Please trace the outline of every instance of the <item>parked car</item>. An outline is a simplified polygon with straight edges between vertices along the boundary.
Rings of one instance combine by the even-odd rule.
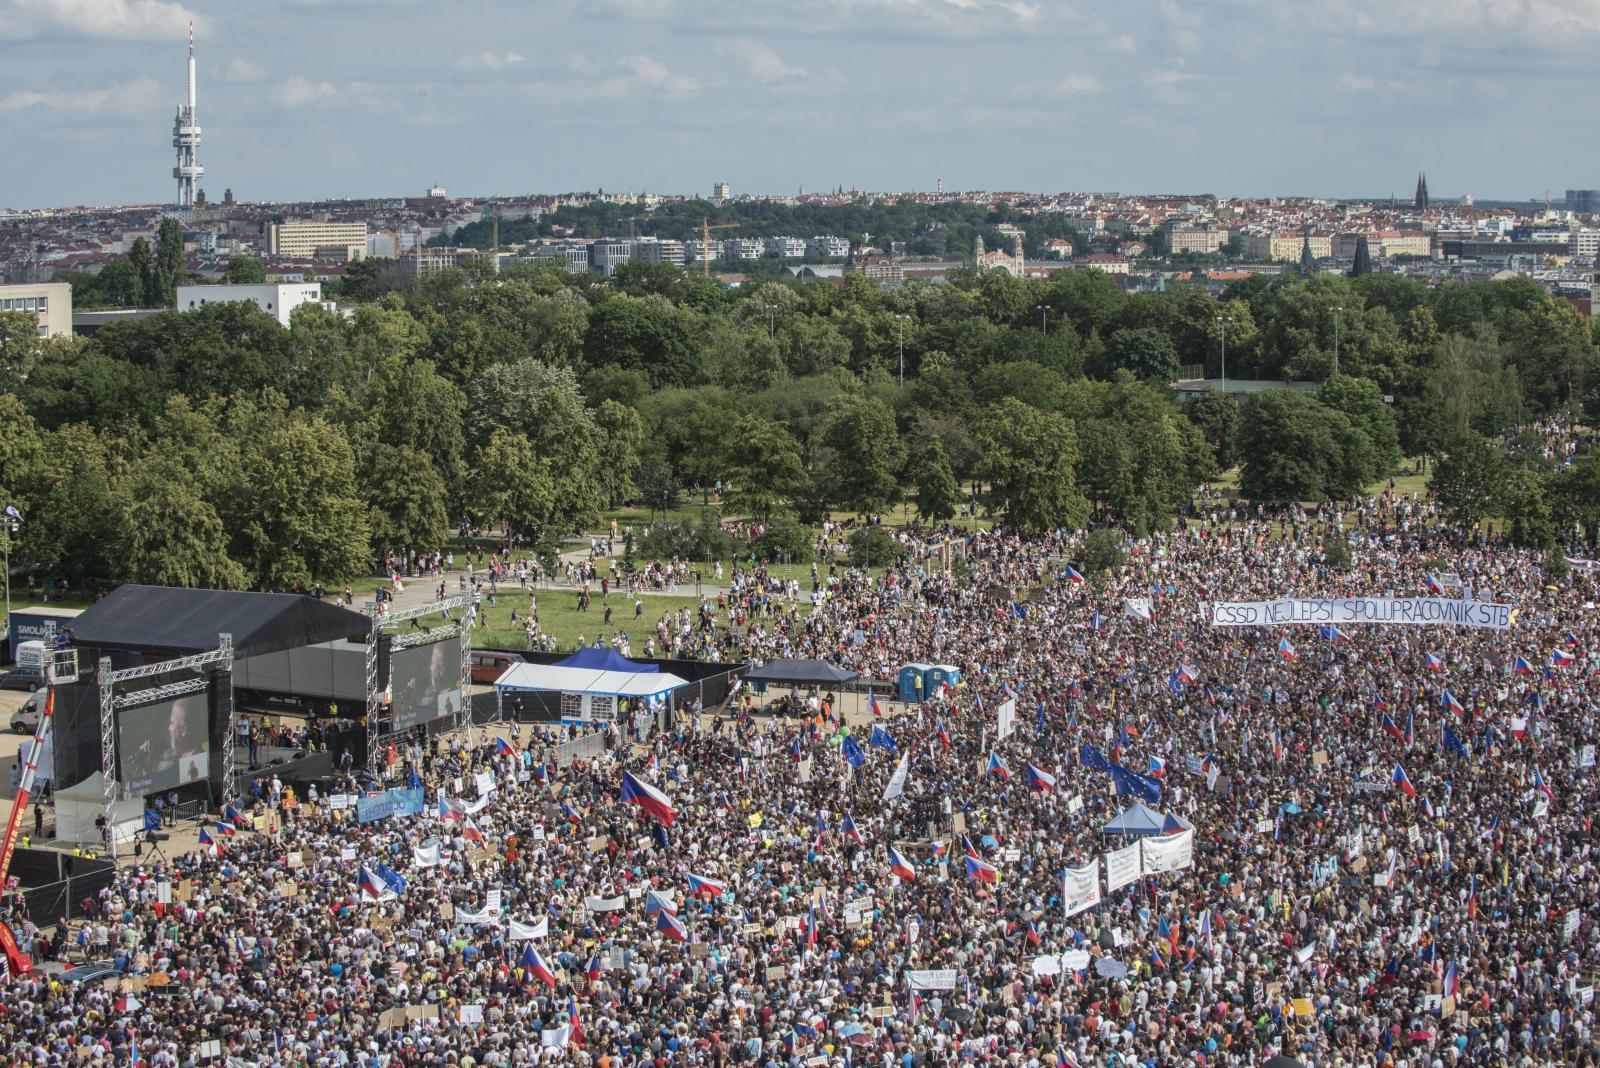
[[[47,700],[47,690],[40,688],[12,715],[10,722],[11,730],[16,733],[30,735],[36,733]]]

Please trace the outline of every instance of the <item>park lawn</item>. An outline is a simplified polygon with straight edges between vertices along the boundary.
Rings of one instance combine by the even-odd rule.
[[[635,620],[632,597],[613,592],[610,597],[614,620],[609,628],[603,624],[605,606],[596,585],[593,590],[589,612],[577,611],[577,593],[569,589],[535,590],[543,632],[555,635],[562,651],[576,650],[580,634],[587,645],[598,637],[609,638],[621,630],[631,638],[633,655],[642,657],[646,641],[656,635],[655,626],[663,612],[697,608],[699,600],[692,595],[648,595],[641,597],[644,614]],[[485,598],[480,602],[484,615],[472,635],[472,646],[479,648],[497,648],[518,651],[528,648],[523,623],[528,602],[527,591],[513,589],[502,592],[491,607]],[[510,619],[514,608],[517,616],[515,623]]]

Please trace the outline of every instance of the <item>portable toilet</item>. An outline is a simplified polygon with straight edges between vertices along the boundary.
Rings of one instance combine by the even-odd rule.
[[[927,688],[932,695],[941,692],[946,685],[953,687],[959,684],[961,677],[960,669],[954,665],[944,664],[929,666],[925,675]]]
[[[919,703],[928,696],[926,676],[932,665],[917,663],[904,665],[898,672],[898,700],[910,703]]]

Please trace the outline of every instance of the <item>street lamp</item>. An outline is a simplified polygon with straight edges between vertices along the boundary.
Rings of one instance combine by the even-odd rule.
[[[0,532],[3,532],[3,550],[5,626],[4,635],[8,643],[10,639],[11,613],[9,552],[12,538],[22,521],[22,515],[14,505],[6,505],[0,519]]]
[[[904,326],[907,315],[898,313],[894,316],[898,321],[898,383],[902,388],[904,384]]]
[[[1050,308],[1048,305],[1038,304],[1035,309],[1041,312],[1041,331],[1046,337],[1048,334],[1048,329],[1047,318]]]
[[[1221,390],[1225,392],[1226,382],[1226,325],[1234,321],[1231,316],[1216,316],[1215,320],[1219,324],[1221,332]]]
[[[1334,306],[1331,310],[1333,314],[1334,332],[1334,340],[1332,374],[1339,374],[1339,358],[1340,324],[1339,315],[1343,310],[1342,306]]]

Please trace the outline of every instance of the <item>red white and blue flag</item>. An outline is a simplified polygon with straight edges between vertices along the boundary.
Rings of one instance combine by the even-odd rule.
[[[996,752],[991,752],[987,770],[992,774],[998,775],[1003,780],[1009,779],[1009,769],[1005,761]]]
[[[1056,785],[1056,776],[1035,766],[1030,762],[1025,765],[1026,781],[1030,788],[1043,792],[1054,792]]]
[[[1536,673],[1535,669],[1526,659],[1519,655],[1514,658],[1513,669],[1515,673],[1524,674],[1532,674]]]
[[[1440,704],[1461,716],[1465,717],[1466,710],[1464,705],[1457,699],[1449,689],[1445,689],[1441,695]]]
[[[1551,801],[1555,801],[1555,795],[1549,782],[1540,769],[1534,768],[1533,784],[1535,789]]]
[[[1560,648],[1556,648],[1552,652],[1550,660],[1551,665],[1558,667],[1570,664],[1574,658],[1571,654]]]
[[[1297,659],[1297,653],[1295,647],[1286,636],[1280,639],[1277,648],[1278,655],[1283,659],[1293,661]]]
[[[576,1006],[575,999],[569,996],[568,1011],[568,1039],[569,1043],[581,1044],[584,1033],[584,1029],[579,1018]]]
[[[869,695],[869,706],[872,713],[875,717],[882,717],[883,711],[875,694]]]
[[[915,878],[915,870],[911,863],[896,849],[891,846],[888,850],[888,855],[890,871],[903,882],[913,882]]]
[[[1393,771],[1392,780],[1395,785],[1409,797],[1417,797],[1417,791],[1401,765],[1397,763]]]
[[[981,882],[994,883],[998,881],[998,870],[992,865],[976,857],[968,856],[965,858],[966,872],[968,876]]]
[[[1154,778],[1163,778],[1166,771],[1166,763],[1163,757],[1151,756],[1148,760],[1147,776]]]
[[[681,921],[671,912],[663,908],[656,913],[656,929],[667,937],[684,943],[688,942],[687,930]]]
[[[846,812],[841,827],[841,835],[859,845],[864,845],[864,839],[851,815]]]
[[[1444,664],[1441,658],[1432,652],[1425,653],[1424,668],[1435,672],[1442,672],[1444,668]]]
[[[496,756],[509,756],[514,755],[515,749],[508,743],[504,737],[497,736],[495,740],[496,742]]]
[[[1386,712],[1381,718],[1380,722],[1380,726],[1383,731],[1391,735],[1396,739],[1403,742],[1405,741],[1405,734]]]
[[[525,949],[519,962],[520,966],[534,977],[552,987],[556,986],[556,978],[554,973],[540,955],[531,942]]]
[[[1451,960],[1445,969],[1442,982],[1442,996],[1453,998],[1458,997],[1459,989],[1459,973],[1457,964],[1455,960]]]
[[[702,896],[711,899],[721,896],[727,891],[724,884],[717,880],[691,872],[687,872],[686,876],[689,886],[691,896]]]
[[[621,800],[625,803],[637,804],[650,816],[665,826],[671,826],[675,818],[675,812],[671,800],[662,792],[636,778],[630,773],[624,772],[622,784]]]
[[[1197,671],[1191,664],[1181,664],[1177,671],[1176,677],[1179,682],[1186,684],[1192,684],[1198,679]]]
[[[1066,564],[1063,576],[1065,580],[1074,584],[1082,584],[1084,581],[1084,576],[1069,564]]]

